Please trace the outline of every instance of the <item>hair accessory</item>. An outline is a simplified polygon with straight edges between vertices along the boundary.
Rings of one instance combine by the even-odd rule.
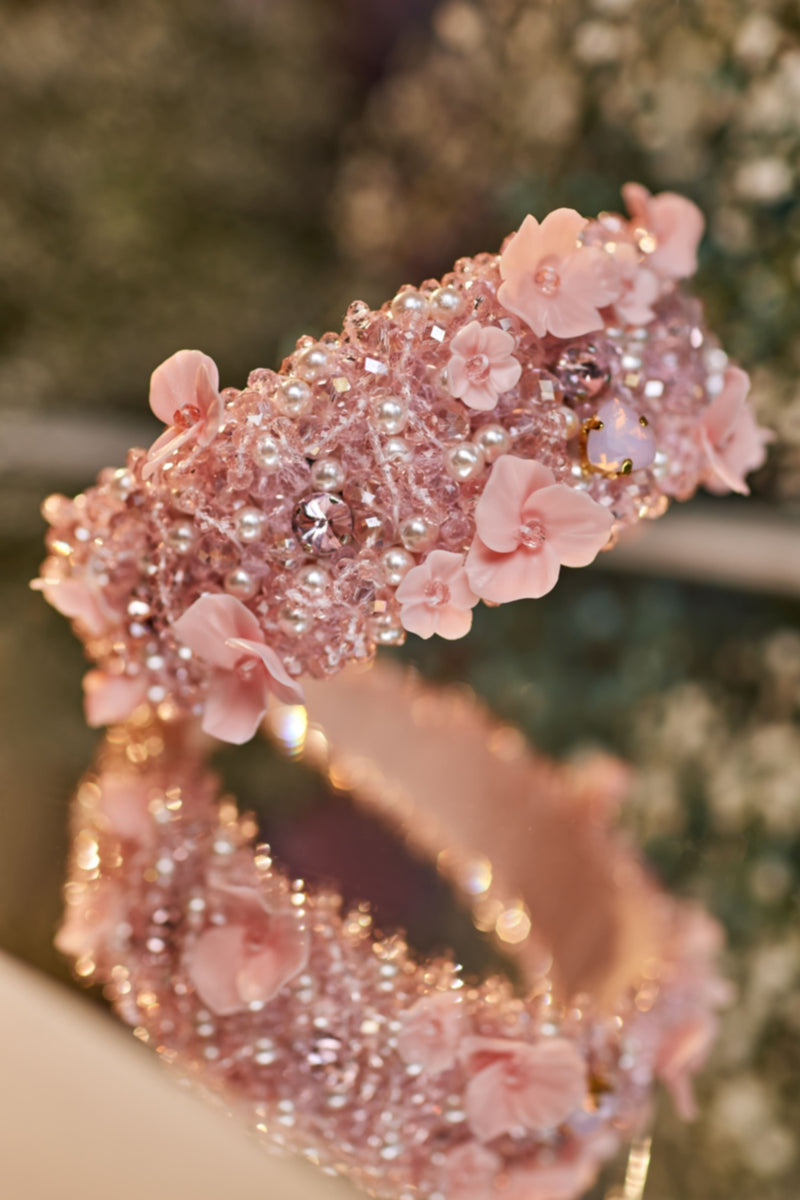
[[[448,953],[422,962],[410,952],[402,935],[378,932],[366,904],[344,911],[338,891],[289,878],[257,838],[257,823],[226,798],[215,806],[219,786],[205,764],[206,747],[194,724],[161,722],[145,714],[107,733],[96,766],[77,791],[66,917],[57,941],[85,982],[98,982],[137,1037],[204,1090],[215,1092],[268,1144],[299,1152],[328,1171],[344,1173],[374,1196],[452,1200],[572,1200],[591,1185],[604,1161],[649,1126],[654,1080],[665,1082],[684,1117],[693,1114],[691,1079],[707,1056],[728,990],[714,970],[721,931],[702,911],[662,894],[612,823],[628,777],[621,763],[599,755],[577,765],[559,766],[531,753],[515,730],[494,723],[470,695],[427,688],[394,665],[381,663],[371,670],[308,686],[308,711],[276,704],[270,718],[273,735],[293,755],[302,754],[389,824],[452,881],[478,928],[491,934],[516,966],[520,988],[503,975],[472,982]]]
[[[542,596],[555,586],[562,566],[586,566],[627,526],[662,513],[672,498],[687,498],[698,486],[746,492],[745,474],[762,463],[769,434],[757,426],[747,402],[748,377],[728,360],[703,325],[699,303],[684,293],[680,281],[694,271],[703,218],[690,201],[630,184],[623,190],[630,218],[607,213],[590,222],[571,209],[558,209],[540,223],[529,215],[498,254],[462,259],[445,279],[403,289],[378,312],[357,301],[347,312],[343,334],[301,339],[280,370],[255,369],[243,390],[221,390],[216,364],[200,351],[179,351],[153,372],[149,403],[166,428],[148,452],[132,450],[124,469],[103,471],[97,486],[72,501],[54,496],[45,503],[50,553],[36,585],[74,624],[96,666],[85,678],[87,718],[96,726],[125,719],[147,701],[164,721],[202,711],[205,731],[230,742],[251,738],[271,697],[300,702],[302,678],[331,677],[349,662],[368,661],[378,645],[402,643],[407,631],[456,639],[469,630],[473,605]]]

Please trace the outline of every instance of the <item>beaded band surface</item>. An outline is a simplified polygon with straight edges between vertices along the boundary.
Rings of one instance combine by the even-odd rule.
[[[300,703],[302,677],[324,678],[411,633],[456,638],[469,631],[473,605],[542,596],[555,585],[561,566],[587,565],[625,527],[663,513],[671,498],[688,498],[698,486],[746,491],[745,473],[762,464],[767,433],[757,427],[746,401],[748,377],[728,361],[703,324],[699,303],[685,294],[679,281],[694,270],[703,218],[688,200],[627,185],[628,219],[605,213],[591,223],[567,208],[525,222],[497,254],[460,260],[445,279],[403,290],[379,311],[352,304],[342,334],[303,339],[279,371],[253,370],[244,389],[222,390],[214,361],[198,351],[180,351],[153,372],[150,405],[167,428],[148,452],[132,450],[125,468],[102,472],[98,485],[72,501],[53,496],[45,505],[51,554],[36,585],[74,624],[96,666],[85,679],[87,716],[92,725],[124,720],[145,700],[158,706],[162,720],[202,711],[206,732],[235,743],[252,737],[271,695]]]
[[[145,715],[110,732],[76,798],[67,915],[57,942],[85,981],[102,983],[118,1012],[140,1038],[196,1083],[220,1093],[267,1144],[292,1149],[382,1197],[436,1197],[448,1200],[572,1200],[592,1183],[603,1162],[649,1123],[653,1082],[665,1081],[684,1116],[692,1113],[691,1077],[705,1061],[728,990],[714,970],[721,932],[703,912],[661,894],[612,824],[627,777],[621,764],[604,757],[562,767],[530,752],[516,730],[496,724],[469,695],[427,688],[389,663],[309,689],[308,724],[302,709],[275,707],[271,729],[293,754],[304,753],[338,785],[378,815],[452,880],[479,929],[490,932],[516,964],[523,983],[516,991],[504,975],[471,982],[448,954],[420,962],[400,935],[377,932],[365,904],[344,912],[339,892],[290,879],[257,840],[257,823],[219,795],[196,725],[161,723]]]

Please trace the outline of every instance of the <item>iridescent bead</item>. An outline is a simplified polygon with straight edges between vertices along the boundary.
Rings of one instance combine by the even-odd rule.
[[[345,481],[346,473],[342,463],[336,458],[320,458],[313,463],[310,470],[310,476],[313,486],[323,491],[330,492],[340,491]]]
[[[334,553],[351,539],[353,528],[352,514],[348,505],[340,498],[325,492],[319,492],[311,495],[300,501],[295,508],[292,523],[293,529],[302,548],[309,554],[322,557]]]
[[[179,554],[188,553],[193,547],[195,540],[195,530],[191,522],[175,522],[167,529],[165,540],[170,549]]]
[[[303,566],[297,571],[296,578],[297,584],[305,590],[311,597],[318,598],[326,592],[330,584],[330,575],[326,568],[316,563],[310,563]]]
[[[402,400],[388,393],[380,393],[374,397],[370,407],[373,421],[382,433],[391,436],[398,434],[405,428],[408,418],[407,407]]]
[[[238,567],[228,572],[224,580],[225,591],[243,601],[252,598],[258,589],[258,585],[255,579],[244,568]]]
[[[313,396],[311,389],[304,380],[295,377],[288,377],[281,385],[276,396],[276,403],[280,410],[289,417],[295,418],[305,415],[311,408]]]
[[[473,442],[464,442],[448,448],[444,453],[444,463],[445,469],[450,476],[459,482],[466,482],[477,478],[484,470],[485,460],[482,448]]]
[[[310,346],[301,353],[296,360],[295,369],[297,375],[308,383],[319,382],[327,378],[330,368],[331,357],[328,351],[324,346],[318,344]]]
[[[263,469],[269,471],[275,470],[280,464],[281,458],[280,443],[268,433],[259,438],[254,447],[254,457],[257,464]]]
[[[652,430],[646,417],[639,414],[615,396],[600,406],[596,414],[586,426],[587,431],[585,452],[588,464],[596,470],[606,474],[621,475],[650,466],[655,458],[655,444]]]
[[[390,587],[397,587],[408,572],[416,564],[413,556],[404,548],[396,546],[385,551],[381,558],[381,564],[383,568],[385,581]]]
[[[473,441],[482,451],[486,462],[492,463],[500,456],[509,452],[513,443],[510,435],[504,426],[496,423],[488,423],[477,429],[473,437]]]
[[[402,523],[400,530],[400,536],[403,546],[408,550],[415,553],[427,551],[434,545],[438,532],[437,525],[422,515],[414,515]]]
[[[250,543],[260,540],[263,536],[266,526],[266,516],[262,511],[254,507],[248,506],[237,511],[235,519],[236,531],[239,540],[245,543]]]

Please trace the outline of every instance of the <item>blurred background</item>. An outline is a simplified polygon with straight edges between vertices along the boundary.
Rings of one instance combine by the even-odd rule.
[[[51,490],[76,491],[157,431],[146,406],[148,375],[174,348],[198,346],[219,361],[223,382],[239,385],[254,366],[276,366],[300,333],[337,329],[352,298],[379,304],[404,283],[443,273],[459,255],[495,248],[525,213],[568,203],[587,213],[619,206],[619,186],[629,179],[686,192],[709,219],[697,288],[726,348],[752,372],[758,417],[779,435],[749,500],[699,498],[594,569],[567,577],[553,596],[476,616],[474,637],[453,645],[410,642],[399,654],[432,678],[465,680],[547,752],[570,755],[591,744],[622,754],[637,768],[635,790],[623,816],[669,888],[703,899],[728,928],[728,969],[740,992],[701,1090],[701,1119],[686,1129],[662,1106],[647,1197],[651,1200],[796,1200],[800,1187],[800,342],[800,6],[791,0],[342,0],[0,0],[0,790],[0,947],[64,982],[68,973],[50,945],[59,912],[69,794],[96,744],[80,709],[81,654],[65,622],[26,589],[42,558],[39,502]],[[311,873],[335,872],[356,818],[309,778],[260,750],[236,758],[236,784],[277,844]],[[375,869],[351,885],[371,894],[386,922],[404,921],[421,947],[467,938],[462,919],[423,867],[403,860],[377,829],[360,829]]]

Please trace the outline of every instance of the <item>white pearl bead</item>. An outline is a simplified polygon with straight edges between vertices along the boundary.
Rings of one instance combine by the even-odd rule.
[[[252,507],[244,507],[236,515],[236,529],[238,537],[242,542],[251,543],[259,540],[264,534],[266,523],[265,514],[259,509]]]
[[[386,583],[392,587],[397,587],[408,572],[416,564],[413,556],[406,550],[401,547],[392,547],[384,552],[381,559]]]
[[[408,289],[398,293],[391,302],[390,310],[393,318],[398,322],[406,324],[424,316],[428,309],[428,301],[420,292],[414,289]]]
[[[376,396],[372,401],[371,410],[374,422],[383,433],[390,436],[398,434],[405,428],[408,418],[407,407],[402,400],[392,395],[384,393]]]
[[[433,312],[439,319],[450,319],[461,307],[462,298],[460,293],[456,288],[449,286],[444,286],[435,290],[430,297],[430,305]]]
[[[485,464],[484,452],[480,446],[470,442],[464,442],[448,448],[444,454],[444,461],[445,469],[452,478],[460,482],[465,482],[477,478],[483,471]]]
[[[277,405],[282,412],[289,417],[296,418],[306,414],[311,407],[313,395],[311,390],[303,380],[295,377],[288,377],[281,385],[276,398]]]
[[[434,543],[438,534],[438,527],[432,522],[422,515],[416,515],[407,519],[400,528],[400,536],[403,546],[408,550],[414,552],[422,552],[429,549]]]
[[[272,471],[280,465],[280,446],[277,440],[269,434],[265,434],[259,439],[254,448],[254,456],[257,464],[265,470]]]
[[[188,552],[193,546],[195,539],[195,531],[193,525],[187,522],[177,522],[168,529],[166,536],[166,540],[169,547],[177,553],[184,554]]]
[[[279,625],[282,631],[294,636],[300,636],[308,630],[310,622],[308,614],[304,610],[288,606],[286,606],[280,610],[279,617]]]
[[[298,570],[296,578],[298,585],[302,587],[312,596],[317,598],[324,594],[330,584],[330,574],[325,568],[317,564],[306,564]]]
[[[412,456],[412,452],[408,443],[401,437],[394,437],[387,440],[384,447],[384,453],[389,460],[399,462],[409,462]]]
[[[232,569],[226,576],[224,582],[225,590],[230,594],[241,600],[251,599],[257,590],[257,584],[249,572],[240,567]]]
[[[324,346],[317,344],[309,347],[301,353],[296,361],[295,370],[299,377],[309,383],[319,382],[327,377],[330,365],[330,355]]]
[[[391,613],[384,613],[373,618],[371,624],[372,633],[377,643],[384,645],[402,645],[405,640],[406,632]]]
[[[580,420],[576,412],[572,409],[566,406],[561,406],[558,410],[565,420],[566,436],[569,439],[577,436],[580,432],[581,424]]]
[[[322,458],[315,461],[311,467],[310,476],[313,485],[320,490],[328,492],[335,492],[340,491],[345,481],[346,475],[344,467],[336,458]]]
[[[492,463],[500,456],[511,451],[512,439],[505,427],[496,423],[490,423],[480,427],[475,433],[472,441],[482,450],[486,462]]]

